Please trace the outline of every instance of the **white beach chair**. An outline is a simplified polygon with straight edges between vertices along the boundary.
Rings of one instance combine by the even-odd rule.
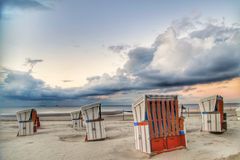
[[[224,108],[223,97],[219,96],[220,95],[216,95],[214,96],[208,97],[201,100],[200,101],[199,105],[201,113],[202,118],[201,125],[201,131],[216,132],[223,132],[227,130],[226,113],[222,112],[224,111]]]
[[[31,135],[35,133],[36,131],[37,133],[37,127],[40,127],[40,124],[39,119],[37,115],[37,111],[34,109],[26,109],[28,110],[23,110],[16,113],[17,121],[18,119],[18,124],[19,128],[17,136],[22,136]]]
[[[103,121],[102,117],[101,116],[101,104],[99,103],[94,103],[96,104],[91,104],[82,106],[81,109],[82,114],[84,121],[86,125],[86,141],[101,140],[105,139],[106,137],[105,127]]]

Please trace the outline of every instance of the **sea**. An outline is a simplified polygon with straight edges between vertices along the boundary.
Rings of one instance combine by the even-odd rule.
[[[68,113],[72,111],[77,110],[81,107],[77,106],[42,106],[26,107],[20,106],[22,107],[0,107],[0,115],[10,115],[14,114],[18,111],[26,109],[35,108],[38,112],[39,113]],[[119,111],[130,112],[132,111],[131,106],[132,105],[102,105],[102,111],[105,112]],[[225,110],[226,109],[235,109],[239,107],[240,107],[240,103],[224,103]],[[185,108],[196,111],[197,110],[199,109],[199,105],[197,104],[183,104]]]

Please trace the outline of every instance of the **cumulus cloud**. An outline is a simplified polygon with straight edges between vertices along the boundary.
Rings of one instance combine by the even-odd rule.
[[[39,100],[53,100],[70,99],[74,99],[80,97],[81,97],[81,88],[67,89],[62,89],[58,87],[53,88],[53,87],[48,86],[45,82],[39,79],[34,78],[30,73],[26,72],[15,71],[6,69],[4,69],[6,74],[3,82],[1,86],[0,87],[0,95],[4,97],[21,100],[32,100],[30,101]]]
[[[129,51],[128,56],[128,60],[122,69],[120,69],[126,77],[132,81],[134,81],[128,85],[134,84],[132,88],[139,89],[149,89],[169,87],[184,86],[214,82],[231,79],[239,76],[240,70],[240,28],[233,25],[227,26],[220,20],[218,24],[216,21],[213,23],[201,21],[199,15],[191,18],[184,18],[181,20],[174,21],[171,26],[167,28],[165,32],[159,35],[155,40],[150,47],[138,47]],[[102,77],[98,77],[99,81]]]
[[[27,66],[31,67],[30,68],[28,72],[31,73],[35,65],[41,62],[43,62],[43,60],[41,59],[34,59],[26,58],[25,60],[25,64],[23,65]]]
[[[125,63],[124,68],[128,73],[136,75],[134,74],[136,74],[143,71],[152,61],[155,50],[154,48],[147,48],[139,47],[134,49],[130,51],[129,50],[128,56],[129,60]]]
[[[240,76],[240,28],[234,24],[228,26],[224,23],[218,23],[202,22],[198,17],[196,18],[179,20],[167,28],[165,32],[156,37],[155,41],[148,47],[137,47],[130,50],[127,55],[128,60],[123,66],[123,68],[119,68],[113,76],[106,73],[102,75],[87,78],[87,84],[81,87],[65,89],[48,87],[42,80],[35,79],[28,73],[12,71],[7,70],[7,75],[4,79],[0,89],[2,96],[18,99],[31,100],[52,100],[86,98],[106,97],[118,93],[126,93],[138,91],[144,91],[149,92],[154,90],[160,93],[166,93],[170,91],[185,90],[187,92],[194,89],[192,88],[186,89],[186,87],[197,84],[201,84],[213,82],[218,82],[231,79]]]

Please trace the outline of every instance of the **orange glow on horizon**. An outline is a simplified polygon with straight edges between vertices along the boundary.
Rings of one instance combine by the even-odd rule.
[[[187,87],[186,89],[178,92],[177,94],[181,95],[185,98],[183,98],[184,103],[195,103],[199,101],[199,99],[210,96],[215,95],[219,95],[223,96],[224,100],[224,102],[240,102],[240,77],[230,80],[206,84],[200,84]]]

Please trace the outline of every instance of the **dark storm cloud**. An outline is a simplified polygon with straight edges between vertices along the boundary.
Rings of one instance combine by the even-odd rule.
[[[50,87],[41,80],[33,78],[30,73],[13,71],[4,69],[6,75],[0,87],[0,94],[5,97],[23,100],[59,100],[85,98],[95,98],[99,96],[109,96],[118,93],[158,90],[159,93],[165,93],[180,90],[184,90],[188,91],[193,89],[186,90],[184,86],[189,86],[197,84],[202,84],[214,82],[218,82],[235,78],[240,76],[240,28],[233,26],[217,25],[202,23],[193,19],[186,19],[176,22],[163,33],[159,35],[150,47],[137,47],[130,50],[127,55],[129,57],[123,67],[118,69],[114,75],[105,74],[87,78],[87,82],[84,86],[80,87],[64,89],[57,87]],[[29,60],[29,64],[33,66],[39,62],[39,60]],[[197,24],[205,24],[201,29],[197,29]],[[188,32],[187,36],[181,36],[182,31]],[[185,23],[188,27],[184,25]]]
[[[129,59],[124,66],[124,69],[131,73],[133,73],[135,74],[142,71],[143,70],[150,64],[153,58],[153,55],[156,50],[155,48],[147,48],[139,47],[129,51],[128,56]]]
[[[96,96],[107,95],[121,91],[133,89],[128,86],[126,82],[125,77],[117,76],[111,80],[110,80],[108,75],[103,76],[102,81],[108,80],[112,85],[111,86],[99,84],[97,85],[91,86],[90,81],[88,85],[89,86],[64,89],[57,87],[51,87],[45,84],[45,82],[39,79],[35,79],[30,73],[26,72],[15,71],[6,69],[3,69],[6,76],[0,86],[0,96],[8,98],[29,101],[40,101],[57,100],[76,99],[84,97],[84,98],[89,97],[95,98]],[[118,81],[123,83],[117,84]],[[116,85],[120,85],[117,88]]]
[[[211,79],[211,77],[223,77],[228,78],[235,77],[239,76],[240,70],[240,61],[239,63],[240,57],[240,50],[239,52],[240,47],[235,45],[228,44],[228,46],[224,43],[218,45],[214,47],[209,51],[208,55],[199,56],[199,59],[191,63],[186,71],[186,73],[190,76],[201,76],[206,78],[207,79]]]

